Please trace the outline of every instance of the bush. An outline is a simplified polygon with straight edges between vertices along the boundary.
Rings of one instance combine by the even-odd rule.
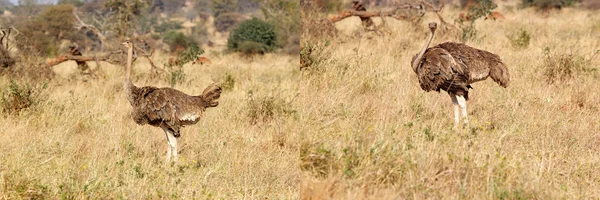
[[[247,115],[250,120],[250,124],[254,125],[260,122],[266,123],[269,122],[277,116],[292,114],[296,111],[289,109],[289,104],[284,101],[283,99],[270,96],[254,97],[252,91],[249,92],[249,98],[247,104]]]
[[[266,0],[262,2],[261,9],[266,21],[274,25],[276,29],[278,40],[278,44],[284,48],[286,53],[298,55],[301,25],[299,22],[300,20],[299,1],[279,0]]]
[[[198,47],[198,44],[196,40],[192,37],[187,36],[180,32],[173,31],[169,31],[168,33],[164,35],[163,40],[169,45],[170,49],[171,52],[175,52],[190,48],[191,47]]]
[[[588,61],[584,58],[580,56],[575,55],[571,53],[551,53],[548,47],[544,49],[544,56],[542,66],[544,69],[544,74],[548,83],[553,83],[571,80],[579,74],[583,72]]]
[[[264,52],[269,52],[274,50],[276,46],[277,39],[274,26],[271,24],[256,18],[252,18],[239,24],[239,26],[235,28],[228,38],[228,49],[231,51],[236,51],[247,50],[250,48],[255,48],[264,49]]]
[[[217,31],[222,32],[230,31],[231,29],[241,21],[244,20],[244,16],[238,13],[224,13],[226,14],[222,14],[215,18],[214,24]]]
[[[301,70],[305,68],[315,72],[323,69],[315,68],[315,67],[321,65],[319,64],[323,62],[328,59],[331,53],[327,48],[330,44],[330,42],[327,42],[323,44],[318,44],[306,43],[302,45],[300,52],[300,64],[301,64],[300,68]]]
[[[183,65],[192,61],[196,59],[200,55],[204,53],[204,50],[200,49],[197,45],[193,45],[188,48],[180,53],[174,61],[166,64],[165,67],[169,70],[168,79],[172,87],[178,84],[185,82],[186,76],[183,70]]]
[[[264,44],[252,41],[243,41],[239,44],[238,49],[238,51],[242,53],[244,56],[248,57],[252,56],[256,54],[263,54],[267,52],[267,48]]]
[[[551,8],[561,9],[562,7],[566,7],[573,6],[579,0],[522,0],[522,7],[535,7],[541,9],[553,9]]]
[[[37,103],[36,99],[34,96],[37,90],[28,85],[21,85],[14,80],[11,80],[7,90],[2,96],[2,108],[3,112],[10,113],[18,113],[24,109],[28,108]],[[45,84],[42,89],[46,87]]]
[[[231,91],[235,86],[235,79],[230,73],[226,73],[225,75],[220,82],[222,83],[221,85],[224,91]]]
[[[221,15],[226,13],[230,13],[237,12],[237,7],[238,1],[236,0],[211,0],[210,4],[212,8],[213,14],[214,17],[217,18]]]
[[[174,30],[181,29],[182,27],[182,23],[174,21],[166,20],[161,20],[160,24],[154,26],[154,31],[158,33],[163,33],[167,31],[168,30]]]
[[[460,40],[464,42],[466,41],[475,39],[477,36],[477,31],[475,27],[474,22],[478,19],[482,17],[489,16],[493,9],[497,8],[497,5],[490,0],[480,0],[479,2],[480,6],[474,6],[470,7],[466,14],[462,17],[457,18],[455,21],[458,26],[461,30],[460,36]]]
[[[27,52],[28,53],[34,52],[39,53],[43,56],[49,55],[53,56],[58,54],[58,47],[61,40],[66,39],[75,42],[84,40],[83,36],[77,31],[64,31],[73,29],[74,25],[74,20],[73,11],[75,8],[70,4],[62,4],[54,6],[50,6],[44,9],[41,13],[24,23],[17,26],[17,28],[20,32],[20,36],[16,37],[17,41],[17,47],[21,50],[32,50]]]
[[[507,37],[514,48],[521,49],[528,47],[529,44],[531,39],[531,35],[524,29],[522,29],[517,32],[509,35]]]

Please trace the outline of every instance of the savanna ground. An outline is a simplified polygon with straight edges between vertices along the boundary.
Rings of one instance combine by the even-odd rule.
[[[223,54],[218,51],[209,51],[203,55],[212,60],[210,65],[187,65],[183,68],[186,78],[184,82],[173,87],[186,93],[198,95],[212,82],[221,82],[224,88],[218,107],[208,109],[198,124],[184,128],[179,139],[179,163],[174,166],[165,166],[167,144],[164,132],[158,128],[150,126],[138,126],[130,117],[131,108],[122,89],[124,67],[103,63],[95,77],[78,74],[75,62],[69,61],[53,68],[57,75],[52,79],[41,81],[30,80],[26,77],[12,77],[7,75],[0,77],[0,84],[4,96],[8,95],[11,79],[22,85],[29,84],[34,91],[31,95],[36,103],[16,114],[3,111],[0,116],[1,131],[0,142],[0,199],[40,198],[44,199],[73,198],[113,199],[117,198],[136,199],[162,198],[171,199],[188,198],[209,199],[213,198],[234,199],[275,199],[298,198],[299,192],[298,135],[299,131],[298,114],[294,99],[298,92],[299,73],[298,68],[298,57],[275,53],[255,57],[251,60],[235,54]],[[171,86],[166,74],[152,78],[149,65],[145,60],[138,58],[133,67],[133,82],[138,86],[148,85],[166,87]],[[154,60],[165,64],[168,57],[156,55]]]
[[[594,56],[600,49],[600,12],[581,9],[567,8],[544,13],[529,9],[518,9],[513,5],[501,3],[496,11],[502,12],[507,19],[499,21],[476,21],[477,36],[467,40],[466,44],[498,54],[510,69],[511,83],[505,90],[490,80],[473,84],[468,109],[471,124],[470,128],[453,132],[453,109],[448,93],[425,92],[420,89],[416,76],[409,64],[411,59],[422,47],[428,34],[427,23],[438,19],[430,12],[417,26],[392,19],[387,20],[389,32],[380,35],[360,30],[360,21],[356,16],[334,24],[341,33],[336,38],[303,37],[302,43],[316,45],[320,50],[312,56],[316,63],[304,72],[300,85],[301,97],[297,100],[302,106],[302,120],[306,127],[300,142],[301,194],[302,199],[502,199],[600,199],[600,173],[597,166],[600,162],[600,95],[599,73],[600,58]],[[437,34],[431,46],[446,41],[460,42],[459,37],[449,34]],[[442,13],[446,20],[453,21],[459,12],[450,6]],[[525,40],[528,34],[530,38],[528,46],[518,40]]]

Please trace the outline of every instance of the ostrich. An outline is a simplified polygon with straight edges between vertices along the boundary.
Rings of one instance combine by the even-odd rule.
[[[461,114],[466,126],[468,126],[467,109],[466,101],[469,99],[468,94],[468,89],[472,89],[470,84],[484,80],[490,77],[501,86],[507,88],[509,81],[509,73],[508,69],[498,56],[490,52],[473,48],[461,43],[447,42],[428,48],[434,36],[437,24],[433,21],[429,26],[431,33],[423,48],[412,60],[411,64],[412,68],[418,77],[420,85],[423,90],[428,92],[434,90],[439,92],[441,90],[447,91],[451,98],[454,108],[455,123],[454,129],[458,128],[460,122]]]
[[[176,164],[178,159],[177,152],[177,139],[180,135],[180,128],[186,125],[192,125],[198,122],[206,108],[211,107],[216,107],[222,90],[218,84],[214,83],[208,86],[200,96],[190,96],[172,88],[158,88],[150,86],[140,87],[136,87],[130,80],[133,55],[133,43],[130,41],[126,41],[121,44],[128,49],[126,75],[124,82],[124,90],[128,100],[132,107],[131,115],[134,121],[139,125],[149,124],[153,126],[162,128],[167,137],[168,143],[168,149],[166,157],[166,162],[170,164],[171,154],[174,158]]]

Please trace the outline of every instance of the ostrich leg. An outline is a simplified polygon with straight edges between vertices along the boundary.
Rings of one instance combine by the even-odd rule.
[[[457,98],[457,96],[451,94],[452,104],[453,102],[454,111],[455,123],[453,128],[454,130],[458,130],[458,126],[460,122],[460,111],[459,104]]]
[[[469,122],[467,114],[467,108],[466,99],[462,96],[458,96],[457,94],[456,98],[461,109],[462,113],[462,118],[463,116],[465,126],[467,127],[469,126]]]
[[[175,136],[174,135],[173,131],[169,130],[168,126],[161,126],[167,137],[168,145],[167,153],[166,158],[166,164],[170,164],[171,159],[171,155],[173,155],[174,159],[174,163],[177,163],[178,159],[177,150],[177,141]]]
[[[167,154],[167,163],[171,162],[170,161],[170,157],[171,155],[174,157],[174,161],[175,165],[178,161],[177,148],[177,140],[175,136],[174,135],[173,131],[169,131],[171,130],[167,131],[166,131],[168,143],[169,143],[169,148]]]

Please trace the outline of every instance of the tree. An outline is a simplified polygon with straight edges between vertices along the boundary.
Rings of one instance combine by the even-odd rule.
[[[61,4],[54,6],[49,6],[31,20],[21,25],[17,28],[21,33],[23,37],[18,37],[19,41],[18,45],[20,50],[29,49],[40,53],[43,55],[55,55],[58,50],[59,41],[64,39],[72,41],[77,41],[84,38],[74,29],[74,17],[73,13],[74,7],[70,4]]]
[[[147,7],[147,2],[140,0],[129,0],[125,1],[121,0],[107,0],[104,6],[111,14],[108,19],[113,22],[108,28],[115,31],[117,35],[120,40],[124,39],[127,35],[131,35],[135,29],[138,23],[138,19],[142,13],[144,8]]]
[[[211,3],[213,12],[213,16],[216,18],[220,15],[226,13],[237,12],[237,7],[238,9],[237,2],[238,4],[237,0],[210,0],[212,1]]]

